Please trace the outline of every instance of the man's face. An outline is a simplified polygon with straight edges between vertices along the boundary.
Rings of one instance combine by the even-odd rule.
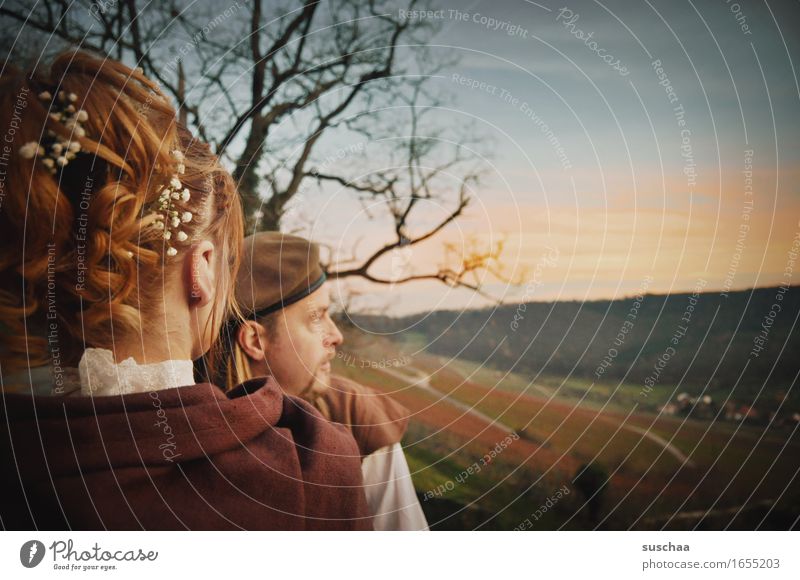
[[[274,327],[265,344],[266,373],[273,376],[286,393],[298,395],[313,385],[328,387],[330,382],[331,362],[336,354],[336,347],[342,343],[343,337],[329,315],[330,298],[328,285],[327,284],[303,299],[283,309],[274,320]]]

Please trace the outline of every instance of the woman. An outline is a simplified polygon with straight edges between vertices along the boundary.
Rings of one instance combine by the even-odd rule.
[[[345,429],[331,425],[304,403],[289,402],[274,383],[262,380],[248,385],[245,396],[230,399],[212,383],[195,384],[191,362],[208,352],[232,306],[233,284],[240,259],[243,221],[235,186],[208,147],[177,126],[175,112],[153,81],[121,64],[72,51],[56,58],[47,75],[5,70],[0,79],[0,129],[6,132],[0,216],[0,375],[3,390],[0,411],[9,424],[0,437],[0,462],[7,482],[0,503],[0,519],[6,529],[370,529],[355,443]]]

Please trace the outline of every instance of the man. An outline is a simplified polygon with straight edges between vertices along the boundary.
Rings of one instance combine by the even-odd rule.
[[[376,530],[427,530],[428,526],[414,491],[407,463],[400,442],[406,427],[408,412],[389,397],[331,373],[331,362],[344,338],[329,315],[330,297],[325,274],[319,262],[319,247],[304,238],[273,232],[262,232],[246,238],[243,264],[238,277],[236,297],[245,317],[245,322],[232,321],[225,330],[224,343],[228,351],[225,382],[229,387],[259,376],[271,376],[287,394],[299,397],[311,403],[331,421],[344,424],[351,430],[361,453],[365,492]]]

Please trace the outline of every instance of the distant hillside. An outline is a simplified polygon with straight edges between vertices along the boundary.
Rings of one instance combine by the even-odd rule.
[[[368,332],[394,332],[397,341],[410,336],[425,337],[427,352],[477,361],[498,369],[511,369],[518,372],[581,377],[591,380],[612,380],[645,385],[682,384],[682,390],[696,392],[709,382],[709,389],[716,392],[730,390],[738,383],[737,394],[756,393],[765,384],[765,392],[781,393],[790,389],[800,370],[800,335],[797,325],[800,308],[800,286],[781,290],[777,287],[731,292],[726,298],[718,293],[655,295],[618,300],[545,302],[534,302],[479,310],[439,311],[400,318],[373,316],[356,316],[353,321]],[[794,399],[797,388],[789,394]]]

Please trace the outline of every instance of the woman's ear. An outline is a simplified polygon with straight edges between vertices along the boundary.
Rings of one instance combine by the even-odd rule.
[[[211,241],[205,240],[192,246],[186,257],[185,264],[184,279],[190,307],[203,307],[213,302],[216,290],[216,279],[217,273],[215,264],[216,260],[215,247]]]
[[[248,357],[255,361],[261,361],[265,359],[268,346],[267,342],[266,333],[263,326],[253,320],[247,320],[240,325],[237,335],[237,341],[239,345]]]

